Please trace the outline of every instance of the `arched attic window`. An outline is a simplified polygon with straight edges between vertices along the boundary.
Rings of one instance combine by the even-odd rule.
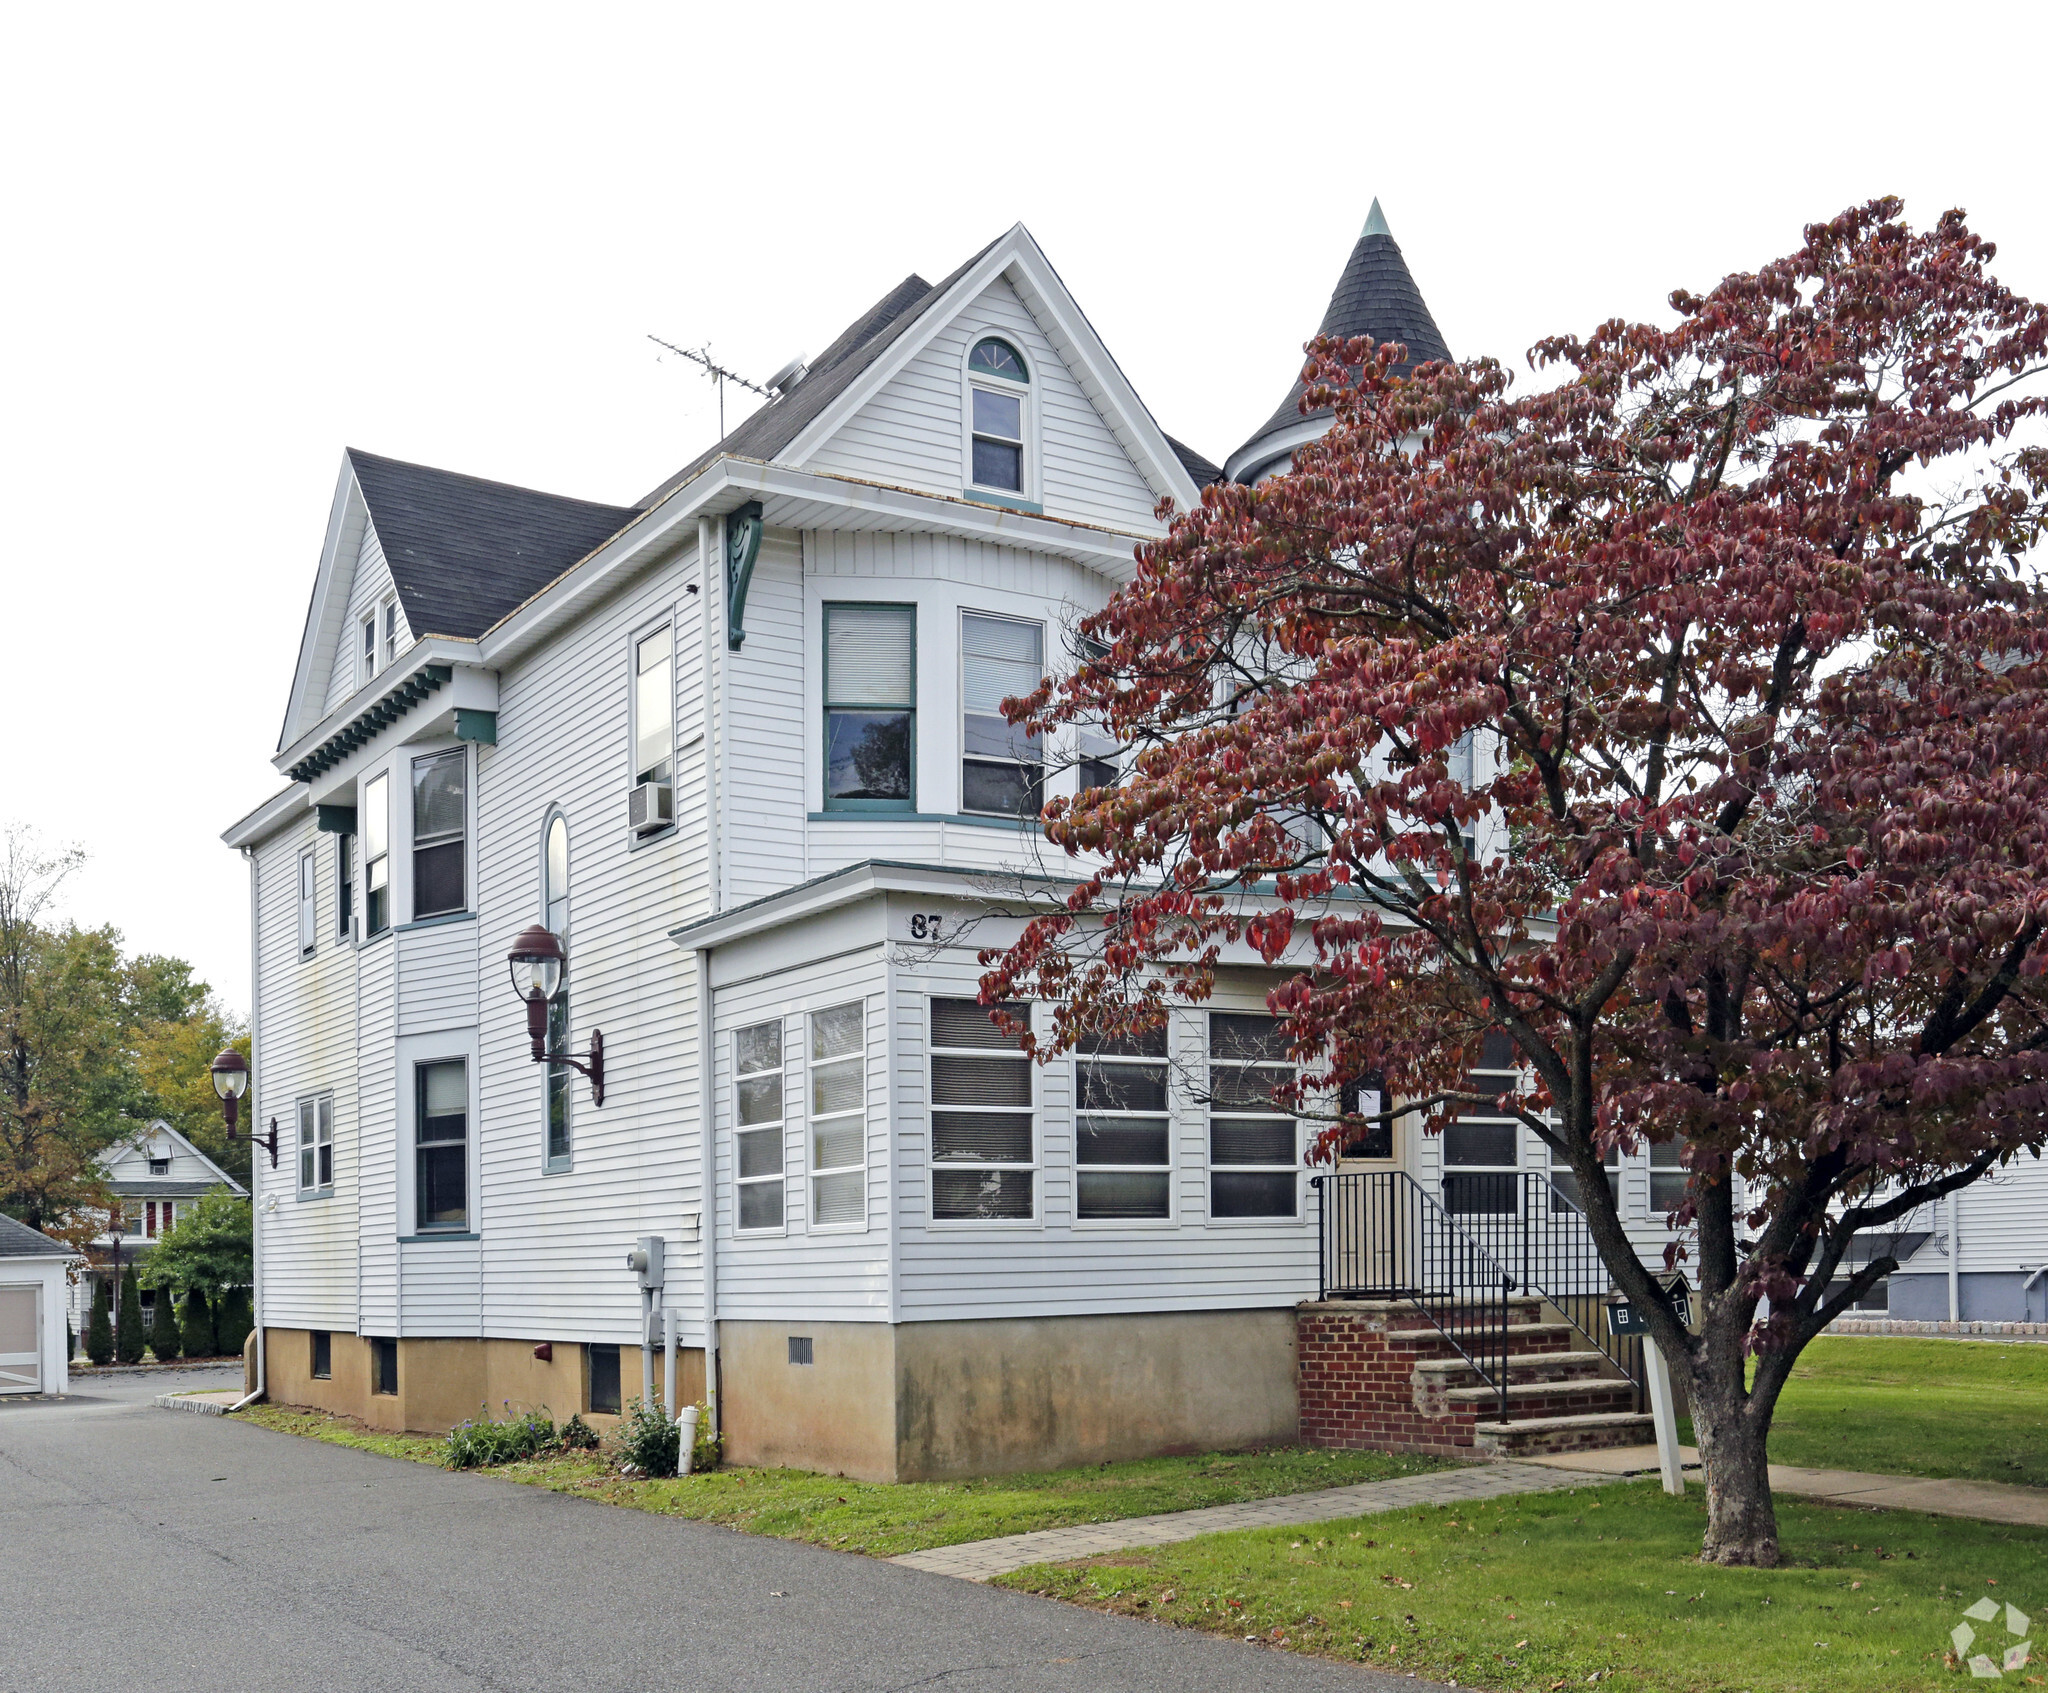
[[[967,369],[971,423],[969,480],[972,486],[1021,496],[1026,490],[1029,377],[1020,353],[1007,341],[992,336],[976,343],[969,355]]]

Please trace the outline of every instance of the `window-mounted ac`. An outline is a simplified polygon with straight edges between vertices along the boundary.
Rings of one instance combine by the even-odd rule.
[[[666,782],[644,782],[636,785],[631,791],[629,802],[629,819],[631,828],[636,835],[644,835],[670,826],[674,820],[673,786]]]

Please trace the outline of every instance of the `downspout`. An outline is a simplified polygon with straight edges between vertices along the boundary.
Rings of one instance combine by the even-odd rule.
[[[723,909],[724,865],[723,659],[727,593],[724,520],[699,519],[699,558],[703,581],[702,604],[707,873],[707,899],[711,913]],[[717,1439],[722,1426],[717,1315],[717,1212],[713,1006],[708,954],[696,952],[696,1023],[698,1050],[700,1149],[700,1225],[706,1413],[709,1438]]]
[[[1951,1192],[1948,1196],[1949,1246],[1947,1270],[1948,1320],[1952,1323],[1960,1323],[1959,1276],[1960,1242],[1959,1235],[1959,1193]]]
[[[709,1032],[712,1000],[708,953],[700,949],[696,953],[696,1002],[699,1078],[701,1244],[705,1390],[708,1437],[716,1441],[721,1429],[717,1305],[716,1160],[715,1156],[713,1050]]]
[[[241,849],[249,870],[250,892],[251,982],[251,1085],[248,1091],[251,1109],[249,1122],[251,1157],[250,1202],[252,1209],[252,1316],[256,1345],[256,1380],[253,1390],[228,1408],[235,1412],[263,1398],[267,1392],[266,1339],[262,1299],[260,1178],[254,1144],[254,1127],[260,1113],[261,1089],[258,1050],[260,1035],[260,910],[257,860],[253,850],[246,846]]]

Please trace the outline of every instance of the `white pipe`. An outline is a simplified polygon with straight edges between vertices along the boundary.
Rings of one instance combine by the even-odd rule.
[[[699,1086],[700,1166],[700,1246],[702,1270],[702,1314],[704,1349],[705,1410],[711,1437],[717,1438],[721,1430],[717,1317],[717,1215],[712,1022],[712,1001],[708,956],[701,948],[697,953],[697,996],[696,1000]]]
[[[1960,1322],[1959,1276],[1960,1241],[1959,1234],[1959,1195],[1952,1191],[1947,1198],[1949,1217],[1949,1246],[1947,1270],[1948,1320],[1952,1323]]]
[[[679,1431],[678,1474],[684,1476],[692,1474],[696,1430],[698,1419],[698,1407],[693,1404],[683,1408],[678,1419]]]
[[[267,1352],[262,1300],[260,1180],[255,1152],[253,1130],[260,1104],[257,1057],[260,1023],[260,909],[257,859],[252,847],[241,848],[249,869],[250,883],[251,995],[251,1048],[249,1098],[252,1113],[249,1119],[251,1158],[250,1202],[252,1210],[252,1321],[256,1342],[256,1382],[253,1390],[228,1408],[233,1413],[264,1397],[267,1390]]]
[[[672,1421],[676,1419],[677,1345],[677,1313],[671,1308],[664,1307],[662,1313],[664,1336],[664,1362],[662,1402],[665,1412]]]
[[[645,1289],[643,1293],[642,1366],[642,1388],[641,1403],[644,1409],[654,1404],[654,1350],[653,1346],[654,1312],[654,1289]]]

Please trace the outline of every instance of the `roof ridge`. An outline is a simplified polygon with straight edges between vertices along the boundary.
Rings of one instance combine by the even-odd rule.
[[[352,464],[360,459],[378,466],[411,471],[472,485],[598,510],[635,514],[638,508],[606,501],[597,501],[566,495],[416,461],[409,461],[349,446],[343,449]]]

